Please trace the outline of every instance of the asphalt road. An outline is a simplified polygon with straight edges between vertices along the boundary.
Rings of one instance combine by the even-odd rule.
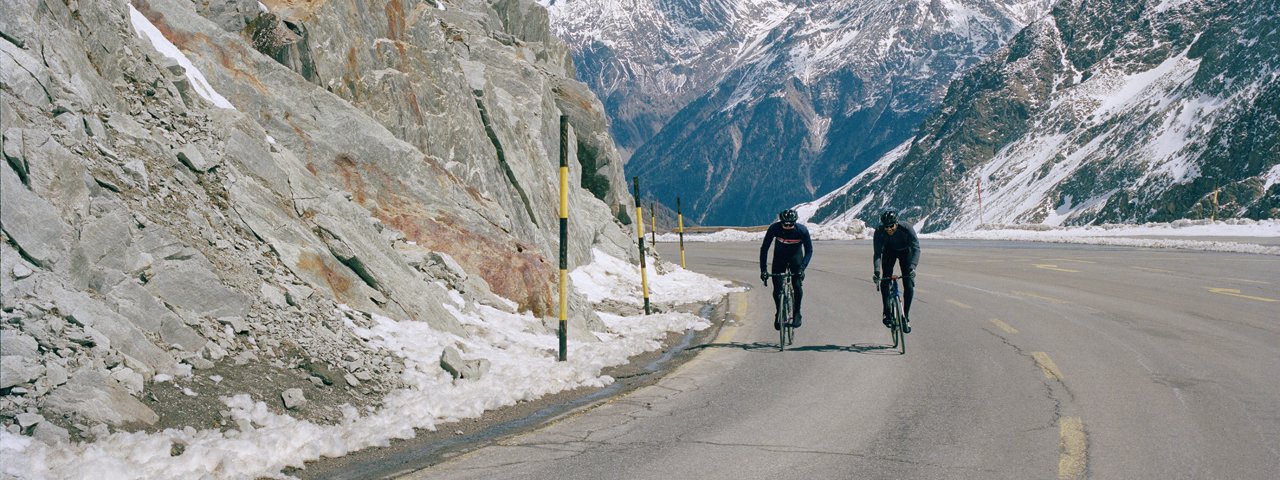
[[[1188,251],[981,241],[925,241],[906,356],[888,349],[889,333],[879,322],[879,297],[871,281],[870,244],[861,242],[820,242],[805,283],[805,322],[790,350],[777,352],[769,289],[759,287],[754,243],[688,244],[686,253],[690,269],[754,286],[730,299],[731,320],[713,342],[699,346],[702,353],[655,384],[559,420],[542,429],[508,438],[404,477],[414,479],[910,478],[1280,479],[1280,257]],[[671,245],[659,245],[666,259],[680,258]]]

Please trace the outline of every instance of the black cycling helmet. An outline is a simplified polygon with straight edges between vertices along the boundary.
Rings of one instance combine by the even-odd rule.
[[[890,210],[886,210],[880,217],[880,227],[886,227],[890,225],[896,224],[898,219],[897,212]]]
[[[794,224],[798,219],[798,214],[795,210],[791,209],[786,209],[777,214],[780,221],[786,224]]]

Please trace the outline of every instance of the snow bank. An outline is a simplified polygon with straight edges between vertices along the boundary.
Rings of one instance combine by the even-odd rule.
[[[343,455],[366,447],[388,445],[391,439],[412,438],[416,428],[434,429],[441,423],[479,416],[485,411],[579,387],[602,387],[615,381],[601,371],[608,367],[625,363],[631,356],[659,348],[667,333],[708,328],[709,321],[687,313],[628,316],[599,313],[609,331],[597,333],[598,342],[569,341],[568,361],[557,362],[558,339],[541,327],[541,320],[529,314],[513,314],[468,301],[455,294],[445,306],[469,332],[466,337],[431,329],[425,322],[403,321],[372,315],[368,327],[360,327],[351,319],[363,315],[342,305],[336,313],[356,335],[402,358],[405,366],[402,378],[408,388],[392,392],[376,412],[361,412],[351,406],[344,409],[344,421],[336,425],[320,425],[277,412],[245,393],[222,398],[237,428],[228,430],[169,429],[158,433],[113,433],[90,443],[50,445],[0,429],[0,478],[90,478],[113,479],[187,478],[284,478],[283,468],[303,466],[305,461]],[[639,267],[594,250],[594,263],[573,271],[574,285],[593,300],[631,302],[640,297]],[[670,273],[650,275],[651,299],[663,304],[710,301],[732,290],[723,282],[670,265],[662,266]],[[457,347],[465,360],[483,358],[490,362],[490,370],[479,380],[456,381],[438,366],[443,349]],[[183,454],[172,456],[174,445],[183,445]]]

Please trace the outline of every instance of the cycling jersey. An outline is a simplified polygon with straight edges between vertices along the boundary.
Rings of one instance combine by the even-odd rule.
[[[813,255],[813,248],[810,234],[804,225],[796,223],[794,228],[790,229],[783,228],[780,222],[776,222],[768,228],[760,249],[759,264],[761,272],[765,271],[769,248],[774,245],[774,259],[776,264],[782,261],[792,262],[803,250],[803,258],[797,263],[800,270],[806,269]]]

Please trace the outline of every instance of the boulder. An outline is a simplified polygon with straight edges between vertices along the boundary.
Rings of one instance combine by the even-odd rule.
[[[222,317],[229,316],[243,316],[247,314],[252,300],[247,295],[227,287],[213,271],[207,260],[201,257],[177,261],[164,261],[152,269],[152,275],[145,286],[147,290],[165,302],[189,311],[198,316]]]
[[[4,233],[17,244],[26,257],[41,266],[48,267],[63,258],[67,247],[63,237],[69,230],[57,209],[51,204],[31,191],[20,179],[7,162],[2,162],[0,168],[0,222],[3,226]]]
[[[16,355],[29,358],[37,358],[38,354],[38,343],[35,338],[19,330],[7,328],[0,329],[0,353],[7,356],[12,355]]]
[[[292,388],[284,391],[281,396],[285,407],[290,410],[294,410],[305,406],[308,402],[302,390],[297,388]]]
[[[149,425],[153,424],[160,419],[157,414],[144,404],[129,394],[125,387],[102,372],[90,369],[85,369],[76,373],[67,384],[52,391],[45,399],[46,407],[62,413],[78,413],[90,421],[106,423],[115,426],[138,422]]]
[[[489,361],[485,359],[463,360],[459,351],[453,347],[446,347],[441,354],[440,365],[444,370],[450,373],[454,380],[464,379],[465,380],[479,380],[489,370]]]
[[[0,357],[0,389],[4,389],[28,383],[44,375],[44,370],[43,366],[33,359],[17,355],[4,355]]]

